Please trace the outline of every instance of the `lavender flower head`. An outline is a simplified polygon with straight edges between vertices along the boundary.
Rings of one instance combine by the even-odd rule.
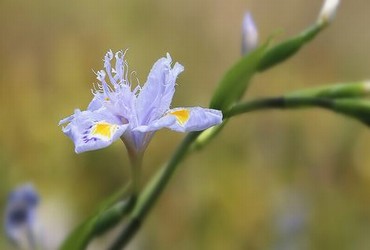
[[[16,244],[21,247],[30,247],[35,245],[36,217],[36,211],[39,201],[39,197],[32,185],[28,184],[27,185],[23,185],[17,188],[11,192],[8,198],[5,215],[5,231],[9,239]]]
[[[108,146],[121,137],[130,153],[142,153],[146,148],[154,133],[161,128],[168,128],[177,132],[200,131],[222,122],[222,113],[217,110],[198,107],[185,108],[185,107],[171,109],[170,105],[175,91],[176,77],[185,69],[178,62],[171,66],[172,60],[169,54],[155,62],[143,87],[138,86],[133,89],[128,78],[128,67],[123,50],[114,54],[109,50],[104,57],[104,70],[97,71],[97,78],[100,83],[96,85],[93,91],[94,97],[85,111],[75,110],[74,114],[62,120],[58,124],[67,124],[63,129],[64,133],[71,138],[75,145],[76,153],[99,149]],[[115,57],[115,65],[111,65]]]

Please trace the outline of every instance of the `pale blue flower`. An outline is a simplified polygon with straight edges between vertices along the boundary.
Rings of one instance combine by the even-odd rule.
[[[35,245],[36,217],[36,211],[39,201],[39,197],[32,185],[28,184],[27,185],[23,185],[17,188],[9,194],[9,195],[5,212],[5,231],[9,239],[16,244],[21,247],[31,247]]]
[[[242,24],[242,54],[245,55],[249,53],[257,47],[259,38],[258,31],[252,16],[248,11],[244,16]]]
[[[93,91],[94,97],[86,111],[75,110],[74,114],[60,121],[60,124],[67,124],[63,129],[64,133],[72,139],[75,145],[75,151],[78,153],[103,148],[120,138],[123,140],[129,151],[139,153],[144,151],[156,130],[163,128],[168,128],[179,132],[200,131],[221,123],[222,115],[221,111],[199,107],[170,109],[171,102],[175,91],[176,77],[185,69],[178,62],[171,66],[172,60],[169,54],[165,57],[159,59],[153,66],[143,87],[139,86],[133,89],[129,80],[128,66],[124,58],[125,54],[121,50],[114,55],[112,51],[108,51],[104,59],[104,70],[97,71],[97,78],[100,83],[96,85]],[[115,66],[112,66],[112,61],[115,56]]]

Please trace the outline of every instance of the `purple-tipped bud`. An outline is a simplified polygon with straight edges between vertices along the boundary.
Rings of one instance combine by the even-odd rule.
[[[242,25],[242,54],[245,55],[247,54],[256,48],[258,44],[258,31],[251,14],[248,11],[244,16],[243,22]]]
[[[9,239],[14,243],[20,247],[25,247],[32,248],[35,244],[36,218],[36,211],[39,201],[39,197],[33,186],[28,184],[17,187],[9,195],[6,208],[5,215],[5,231]]]
[[[318,18],[318,22],[321,23],[326,24],[332,22],[334,18],[338,7],[340,2],[340,0],[325,0],[325,1],[322,8]]]

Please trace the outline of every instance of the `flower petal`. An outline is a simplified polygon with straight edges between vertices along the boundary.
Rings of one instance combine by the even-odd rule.
[[[72,139],[75,145],[75,149],[76,153],[79,153],[92,150],[103,148],[108,146],[118,139],[124,133],[128,126],[128,124],[120,124],[113,116],[107,115],[109,114],[105,109],[101,109],[94,112],[88,110],[86,111],[82,111],[76,110],[74,115],[61,121],[61,123],[70,122],[67,126],[62,129],[65,134]]]
[[[102,108],[103,104],[102,106],[102,101],[101,101],[103,98],[101,93],[95,93],[93,98],[91,102],[89,104],[87,108],[87,110],[94,111],[99,109]]]
[[[153,122],[146,126],[141,126],[134,129],[143,132],[154,131],[164,127],[168,128],[175,131],[181,132],[200,131],[221,123],[222,121],[222,115],[221,111],[216,110],[212,109],[208,109],[199,107],[195,107],[191,108],[177,108],[169,110],[166,115],[159,119]]]
[[[161,129],[165,127],[169,127],[173,126],[176,122],[176,117],[174,116],[165,115],[165,116],[159,119],[152,122],[148,125],[142,125],[137,127],[133,129],[133,131],[137,131],[145,133],[145,132],[149,132],[154,131]]]
[[[136,106],[137,104],[138,120],[139,125],[146,125],[163,116],[164,113],[169,109],[175,90],[175,84],[177,76],[184,70],[183,66],[177,62],[171,69],[171,64],[172,60],[169,54],[167,54],[167,57],[160,58],[153,66],[148,76],[147,81],[141,90],[138,96]]]

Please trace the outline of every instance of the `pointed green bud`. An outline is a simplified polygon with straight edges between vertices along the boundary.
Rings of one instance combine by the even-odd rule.
[[[258,71],[263,71],[268,69],[288,59],[299,51],[301,47],[309,42],[322,30],[324,26],[317,24],[315,24],[302,32],[296,36],[289,39],[280,43],[273,47],[267,50],[263,56],[258,66]]]

